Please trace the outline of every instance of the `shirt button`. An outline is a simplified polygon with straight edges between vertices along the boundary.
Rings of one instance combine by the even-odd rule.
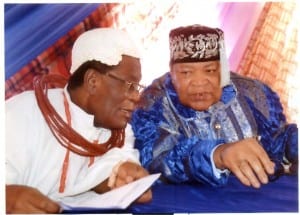
[[[221,125],[218,123],[215,124],[215,129],[217,130],[221,129]]]

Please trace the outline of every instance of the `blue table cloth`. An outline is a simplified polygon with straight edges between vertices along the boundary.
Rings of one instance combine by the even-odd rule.
[[[208,186],[197,184],[183,184],[179,185],[169,184],[156,184],[152,187],[153,193],[153,199],[150,203],[142,204],[135,203],[125,210],[96,210],[74,211],[70,213],[131,213],[135,214],[156,213],[232,213],[243,212],[241,213],[261,212],[298,212],[298,176],[283,176],[276,180],[265,185],[264,185],[259,189],[244,186],[238,181],[236,177],[231,176],[227,186],[220,188],[215,188]]]
[[[238,181],[236,177],[232,176],[229,181],[228,185],[222,188],[215,188],[198,184],[190,185],[157,185],[153,187],[153,199],[151,203],[145,204],[134,204],[129,208],[129,212],[136,213],[154,212],[171,213],[196,213],[231,212],[298,212],[298,178],[295,176],[282,176],[277,180],[266,185],[264,185],[259,189],[244,186]]]

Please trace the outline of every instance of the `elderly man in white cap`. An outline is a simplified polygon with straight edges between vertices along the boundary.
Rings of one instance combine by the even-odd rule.
[[[257,188],[284,173],[296,174],[298,163],[298,130],[296,125],[287,123],[278,97],[269,87],[258,81],[240,76],[229,71],[225,54],[224,39],[223,33],[220,29],[197,25],[175,28],[170,33],[170,72],[155,80],[142,94],[139,107],[133,114],[131,123],[136,137],[135,145],[141,152],[140,158],[143,165],[151,172],[162,172],[166,181],[175,183],[192,182],[197,182],[209,184],[213,186],[221,186],[226,184],[230,172],[236,175],[243,184]]]
[[[65,83],[61,77],[48,75],[36,79],[34,85],[34,91],[24,92],[6,101],[6,213],[57,213],[60,208],[56,201],[63,197],[75,195],[92,190],[101,193],[148,175],[147,171],[140,166],[138,150],[133,148],[134,138],[132,130],[128,122],[139,98],[139,92],[143,88],[139,83],[141,75],[140,55],[137,48],[126,32],[110,28],[100,28],[84,32],[76,41],[72,50],[72,56],[71,77]],[[147,190],[137,201],[142,202],[150,201],[152,197],[151,190]],[[62,88],[46,89],[53,85],[62,85]]]

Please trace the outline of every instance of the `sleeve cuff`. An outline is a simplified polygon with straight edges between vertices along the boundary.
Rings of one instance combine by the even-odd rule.
[[[227,169],[222,170],[217,168],[215,165],[213,158],[214,150],[215,152],[216,148],[220,146],[221,145],[223,144],[218,144],[220,145],[217,145],[213,148],[211,152],[210,157],[211,162],[214,176],[218,179],[220,179],[222,174],[224,174],[229,175],[230,171]]]

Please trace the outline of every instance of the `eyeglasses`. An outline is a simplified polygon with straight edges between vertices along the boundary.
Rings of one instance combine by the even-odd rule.
[[[123,82],[125,84],[127,92],[132,93],[132,92],[136,92],[141,93],[145,87],[145,86],[138,84],[140,83],[132,82],[128,81],[121,78],[113,74],[109,73],[105,73],[107,76],[119,81]]]

